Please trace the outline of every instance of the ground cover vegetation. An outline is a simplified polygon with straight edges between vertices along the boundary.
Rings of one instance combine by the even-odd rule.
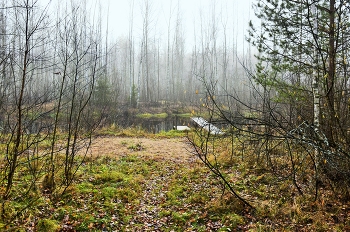
[[[194,155],[195,151],[187,137],[196,136],[196,132],[178,134],[164,133],[160,135],[148,134],[141,136],[131,130],[129,136],[97,135],[92,143],[89,155],[76,158],[82,164],[75,174],[74,180],[63,193],[61,185],[64,169],[56,175],[56,189],[52,192],[47,191],[45,184],[45,171],[41,170],[38,174],[41,178],[34,183],[30,191],[23,191],[30,182],[32,173],[28,168],[22,168],[16,177],[13,187],[14,200],[7,202],[5,212],[1,220],[1,229],[7,231],[100,231],[104,229],[108,231],[231,231],[271,231],[275,230],[296,231],[345,231],[350,227],[348,219],[350,206],[339,197],[334,196],[333,192],[324,186],[318,201],[314,201],[314,192],[310,188],[309,180],[313,178],[313,170],[303,170],[303,181],[296,182],[305,191],[303,195],[298,194],[296,183],[289,176],[289,169],[272,171],[268,162],[257,162],[256,146],[247,142],[243,144],[236,138],[232,148],[232,139],[227,137],[215,138],[215,143],[211,140],[210,150],[217,150],[216,155],[208,155],[205,162],[213,164],[214,169],[210,170]],[[231,185],[235,191],[253,207],[249,207],[232,193],[224,179]],[[284,165],[283,159],[273,161],[277,165]],[[118,133],[122,131],[114,128],[104,129]],[[57,157],[58,167],[64,155]],[[42,166],[45,160],[38,160],[38,166]],[[219,139],[221,146],[212,147]],[[303,169],[302,164],[298,162],[298,168]],[[310,165],[305,157],[305,166]],[[223,178],[217,174],[219,169]]]
[[[145,14],[139,57],[131,33],[127,43],[121,70],[117,73],[108,62],[112,55],[121,54],[102,43],[102,21],[89,21],[86,2],[80,3],[75,2],[57,7],[55,24],[50,18],[49,7],[41,7],[37,1],[2,1],[0,9],[0,110],[0,229],[4,231],[148,231],[247,231],[345,231],[350,230],[349,115],[349,2],[344,0],[316,1],[284,1],[274,0],[258,1],[254,7],[259,23],[251,22],[248,39],[257,50],[257,65],[242,60],[241,67],[245,68],[244,78],[246,85],[234,86],[239,82],[237,66],[239,59],[228,52],[225,33],[222,48],[218,49],[217,20],[211,20],[208,32],[202,31],[201,48],[195,47],[191,57],[191,68],[185,81],[184,46],[181,30],[181,20],[177,18],[174,46],[170,42],[170,19],[165,62],[160,66],[160,47],[154,46],[153,57],[150,52],[150,4],[146,0],[142,6]],[[171,115],[178,117],[202,116],[224,132],[216,135],[198,126],[189,132],[165,131],[151,134],[139,125],[125,129],[120,118],[127,120],[131,114],[140,119],[163,119]],[[161,88],[161,72],[165,77]],[[137,59],[140,67],[134,68]],[[215,9],[211,15],[215,18]]]
[[[303,199],[306,206],[339,199],[342,205],[349,202],[349,179],[348,106],[348,78],[349,6],[347,1],[288,1],[269,0],[257,2],[254,7],[259,23],[251,22],[248,40],[258,49],[257,64],[253,70],[247,65],[247,71],[250,75],[250,99],[243,98],[234,91],[227,90],[226,94],[218,93],[217,89],[221,87],[212,75],[199,75],[206,89],[202,106],[207,108],[212,123],[227,125],[226,137],[231,137],[231,151],[238,151],[243,145],[242,158],[253,161],[253,168],[259,167],[263,177],[273,173],[275,181],[290,182],[289,191],[294,192],[288,199],[295,199],[294,195],[308,197]],[[195,136],[190,138],[196,154],[213,173],[220,178],[232,194],[248,208],[254,208],[253,201],[243,193],[222,166],[225,162],[221,160],[222,152],[222,138],[214,137],[208,131],[198,130]],[[336,208],[334,204],[329,203],[329,210]],[[333,219],[318,223],[325,225]],[[345,225],[348,220],[347,215],[344,219]],[[335,215],[342,214],[338,211]]]

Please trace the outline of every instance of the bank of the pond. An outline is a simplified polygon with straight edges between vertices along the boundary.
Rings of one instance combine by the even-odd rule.
[[[155,114],[147,113],[139,113],[141,114],[128,115],[128,117],[118,121],[118,125],[124,128],[134,127],[143,129],[150,133],[158,133],[162,131],[168,131],[172,129],[177,126],[189,126],[191,122],[191,114],[175,114],[159,113]]]

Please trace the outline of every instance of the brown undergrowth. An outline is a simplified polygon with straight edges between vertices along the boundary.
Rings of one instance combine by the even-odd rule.
[[[321,190],[319,199],[314,202],[312,194],[300,195],[290,178],[278,178],[275,173],[268,171],[263,165],[259,166],[239,151],[227,152],[223,142],[221,160],[222,170],[238,192],[254,206],[254,210],[248,209],[225,189],[218,179],[191,153],[192,149],[184,136],[168,136],[136,137],[105,135],[94,138],[90,151],[78,172],[76,180],[61,197],[37,192],[30,193],[39,198],[32,206],[21,211],[21,202],[14,202],[8,205],[13,207],[12,214],[17,215],[12,222],[0,224],[2,230],[31,231],[100,231],[104,229],[108,231],[348,231],[350,227],[350,205],[340,197],[335,197],[326,186]]]

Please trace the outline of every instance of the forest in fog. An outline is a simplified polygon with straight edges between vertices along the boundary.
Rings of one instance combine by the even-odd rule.
[[[162,1],[164,5],[154,0],[129,0],[126,21],[116,19],[116,2],[107,5],[105,1],[80,0],[7,0],[0,3],[0,230],[21,228],[30,231],[59,231],[105,229],[121,231],[130,229],[176,231],[212,231],[221,229],[263,231],[276,231],[287,228],[291,231],[347,231],[350,227],[350,65],[350,4],[348,0],[254,0],[248,10],[241,10],[239,1],[200,1],[208,3],[195,9],[189,0],[188,9],[182,0]],[[174,130],[146,131],[137,123],[121,124],[132,117],[142,120],[151,119],[156,122],[174,117],[175,121],[171,128],[178,129],[177,120],[181,118],[191,122],[185,132]]]
[[[59,98],[61,88],[63,95],[67,97],[77,92],[87,94],[92,93],[92,101],[98,105],[111,104],[115,107],[119,104],[135,106],[140,102],[180,102],[193,103],[199,100],[198,93],[204,91],[201,81],[202,78],[216,82],[218,93],[231,89],[245,97],[249,91],[249,85],[242,65],[252,64],[250,48],[242,51],[243,38],[232,38],[235,30],[223,13],[222,5],[216,8],[214,2],[211,9],[204,13],[198,9],[199,22],[193,35],[189,35],[184,26],[187,22],[183,21],[180,5],[175,2],[165,11],[169,11],[167,28],[157,28],[157,22],[162,19],[157,14],[156,7],[152,1],[130,1],[129,30],[127,34],[112,39],[108,35],[110,28],[118,31],[118,22],[110,22],[102,15],[101,4],[87,1],[66,1],[66,4],[58,4],[54,1],[47,3],[43,1],[3,1],[0,14],[1,26],[1,67],[2,73],[1,86],[3,98],[9,100],[18,96],[21,83],[23,87],[23,96],[26,101],[53,102]],[[25,81],[22,73],[25,68]],[[241,52],[237,53],[238,45]],[[112,8],[108,14],[113,14]]]

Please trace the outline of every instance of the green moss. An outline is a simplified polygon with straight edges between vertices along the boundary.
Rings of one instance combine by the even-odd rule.
[[[163,210],[159,212],[159,216],[162,217],[166,217],[171,215],[172,214],[171,211],[167,210]]]
[[[108,182],[121,182],[125,180],[125,176],[124,174],[117,171],[106,171],[100,174],[96,174],[95,176],[95,180],[94,183],[96,184]]]
[[[37,231],[44,232],[50,232],[57,231],[59,228],[60,227],[58,222],[54,220],[48,219],[42,219],[38,221],[37,227]]]
[[[85,194],[83,193],[88,193],[93,192],[94,186],[92,183],[84,182],[79,184],[78,184],[76,188],[79,190],[77,191],[81,193]]]
[[[171,215],[174,222],[178,225],[182,225],[186,223],[191,217],[191,214],[187,212],[179,213],[181,212],[172,212],[172,215]]]
[[[108,199],[111,199],[116,195],[117,191],[115,187],[111,187],[107,186],[109,187],[105,187],[101,189],[102,196]]]
[[[233,213],[229,213],[225,215],[222,220],[223,223],[230,226],[232,228],[237,228],[238,225],[240,225],[244,224],[244,218],[241,216],[237,214]]]
[[[201,193],[193,193],[193,195],[192,193],[188,199],[188,202],[192,204],[205,204],[209,200],[207,196]]]
[[[118,199],[122,200],[122,202],[127,203],[131,203],[135,201],[139,196],[140,193],[142,192],[141,189],[133,189],[131,186],[130,188],[126,187],[125,188],[121,188],[116,190],[116,195]]]

